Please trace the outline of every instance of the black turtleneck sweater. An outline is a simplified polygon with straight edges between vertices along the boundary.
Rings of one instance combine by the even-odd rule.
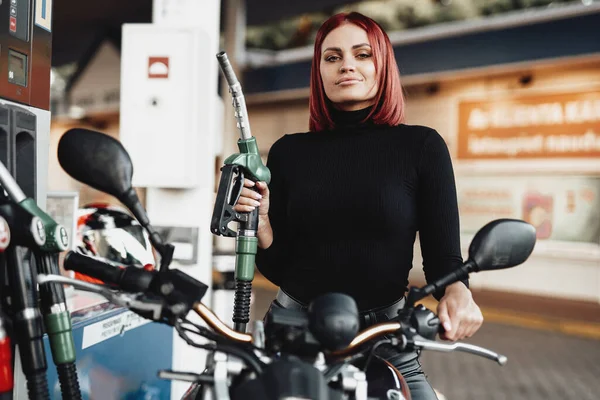
[[[302,302],[307,303],[320,294],[334,291],[349,294],[356,300],[360,311],[386,305],[400,298],[407,289],[409,271],[412,267],[414,242],[418,230],[426,279],[431,282],[461,265],[458,208],[453,170],[447,146],[436,130],[421,126],[400,125],[392,127],[360,122],[369,109],[350,112],[334,112],[335,130],[289,134],[276,141],[270,150],[267,165],[271,172],[269,216],[274,234],[274,241],[268,249],[259,249],[256,260],[259,271],[268,279]]]

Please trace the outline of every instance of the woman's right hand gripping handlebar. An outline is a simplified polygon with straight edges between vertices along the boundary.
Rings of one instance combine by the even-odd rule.
[[[259,209],[259,219],[257,232],[258,246],[263,249],[269,248],[273,241],[273,234],[268,215],[269,207],[269,188],[265,182],[255,182],[245,178],[243,188],[236,204],[233,209],[238,212],[252,212],[257,206]]]

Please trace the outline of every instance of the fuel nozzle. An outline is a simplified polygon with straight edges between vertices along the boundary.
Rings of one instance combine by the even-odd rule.
[[[244,185],[245,178],[255,181],[263,181],[269,184],[271,177],[269,169],[263,164],[255,138],[252,136],[244,97],[241,85],[225,52],[221,52],[216,55],[222,72],[228,84],[231,95],[240,138],[238,142],[239,153],[231,155],[225,159],[221,174],[215,205],[211,221],[211,232],[216,235],[231,237],[236,237],[236,263],[235,274],[236,286],[233,317],[234,327],[237,331],[245,332],[250,313],[250,301],[254,271],[255,258],[258,246],[258,240],[256,236],[258,225],[258,210],[256,209],[249,213],[238,213],[233,208],[239,198]],[[238,222],[238,227],[237,233],[227,226],[232,222]]]

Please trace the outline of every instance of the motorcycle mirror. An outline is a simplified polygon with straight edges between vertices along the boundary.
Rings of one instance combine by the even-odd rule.
[[[119,141],[103,133],[80,128],[69,129],[61,138],[58,147],[58,160],[62,168],[73,178],[91,187],[114,196],[126,206],[140,223],[144,227],[148,230],[151,242],[165,260],[165,265],[170,259],[159,235],[150,225],[147,214],[132,186],[133,166],[131,159],[127,151]]]
[[[490,222],[480,229],[475,235],[469,247],[468,258],[464,265],[433,282],[421,288],[411,288],[407,300],[407,305],[410,309],[416,302],[437,291],[446,287],[451,284],[468,277],[469,273],[490,270],[504,269],[516,266],[524,262],[532,252],[536,242],[536,232],[534,227],[522,220],[510,219],[499,219]]]
[[[85,129],[74,128],[68,131],[61,137],[58,147],[58,160],[62,168],[73,178],[98,190],[112,195],[124,203],[132,188],[133,165],[127,152],[119,141],[105,134]]]
[[[522,220],[510,219],[498,219],[487,224],[477,232],[470,244],[468,252],[469,256],[466,264],[471,266],[470,271],[474,272],[510,268],[525,262],[532,252],[536,242],[536,230],[532,225]]]

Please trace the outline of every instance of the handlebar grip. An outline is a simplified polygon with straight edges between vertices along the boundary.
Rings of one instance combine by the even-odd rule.
[[[142,292],[148,290],[150,284],[157,271],[147,271],[141,268],[135,266],[125,267],[117,267],[97,259],[71,251],[64,257],[64,268],[67,270],[72,270],[92,277],[114,286],[122,290],[132,292]]]
[[[118,284],[121,273],[121,269],[108,264],[96,259],[71,251],[66,254],[64,261],[64,268],[67,270],[72,270],[92,277],[103,281],[110,284]]]
[[[439,323],[437,333],[439,335],[444,335],[442,334],[446,333],[446,329],[444,327],[441,323]]]

